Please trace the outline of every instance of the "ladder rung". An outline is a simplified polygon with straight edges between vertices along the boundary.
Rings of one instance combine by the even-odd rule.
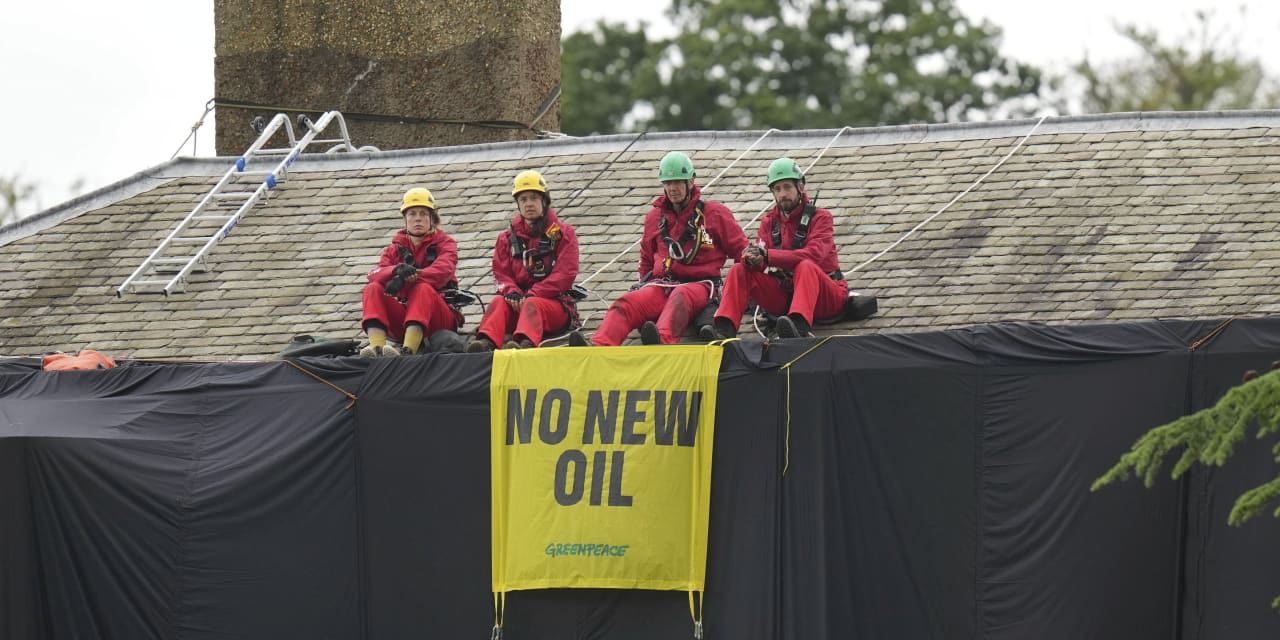
[[[210,270],[205,255],[226,236],[244,214],[259,200],[268,200],[270,192],[285,180],[287,167],[283,166],[270,170],[261,170],[266,162],[255,164],[260,169],[248,170],[249,164],[260,158],[283,156],[290,161],[312,144],[340,144],[349,149],[355,149],[348,138],[318,139],[322,129],[306,119],[298,123],[307,129],[303,137],[297,139],[283,114],[277,114],[269,131],[265,128],[258,128],[259,136],[245,153],[235,160],[214,189],[170,232],[170,236],[122,284],[118,294],[144,287],[161,287],[160,290],[140,290],[139,293],[171,293],[185,290],[187,272]],[[254,149],[270,142],[280,128],[282,121],[289,138],[289,147]],[[179,249],[169,251],[170,245],[201,245],[194,255],[161,257],[161,253],[181,254],[186,252]],[[145,273],[149,275],[176,274],[170,279],[133,279]],[[235,213],[207,212],[206,207],[237,208]],[[210,232],[214,235],[172,237],[181,233]],[[213,224],[190,225],[198,221],[210,221],[223,223],[215,230]],[[336,116],[341,122],[341,113],[327,112],[325,117]],[[228,185],[234,190],[222,191]]]
[[[185,263],[181,266],[171,266],[153,265],[153,272],[157,274],[173,274],[180,273],[186,265]],[[204,273],[208,271],[207,267],[206,267],[201,264],[198,264],[191,269],[191,273]]]

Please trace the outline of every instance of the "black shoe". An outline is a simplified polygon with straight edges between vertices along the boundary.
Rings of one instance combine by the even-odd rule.
[[[779,338],[784,339],[813,337],[808,323],[803,317],[796,314],[786,315],[777,318],[776,327]]]
[[[704,342],[709,343],[723,339],[722,338],[711,325],[702,325],[699,330],[698,334],[700,339]]]
[[[568,332],[568,345],[572,347],[584,347],[589,346],[589,343],[579,330],[575,330]]]
[[[466,347],[466,353],[481,353],[495,350],[495,346],[488,338],[480,337],[471,341]]]
[[[713,322],[713,330],[723,339],[737,338],[738,334],[737,328],[727,319],[723,318],[716,318]]]
[[[524,338],[514,339],[508,341],[503,345],[503,349],[531,349],[535,347],[531,340]]]
[[[661,336],[657,325],[652,321],[646,321],[639,329],[640,336],[642,344],[647,345],[658,345],[662,344]]]

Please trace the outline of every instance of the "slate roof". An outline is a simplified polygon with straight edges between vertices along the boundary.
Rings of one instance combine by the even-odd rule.
[[[1280,181],[1280,111],[1121,114],[968,124],[777,132],[701,132],[571,138],[365,154],[304,156],[268,202],[251,212],[211,256],[212,272],[194,275],[185,294],[116,296],[116,288],[214,183],[231,159],[182,159],[164,164],[0,231],[0,355],[19,356],[90,347],[124,358],[252,358],[272,356],[296,333],[357,338],[363,277],[400,223],[396,205],[406,188],[425,185],[436,195],[448,232],[460,242],[459,282],[487,295],[489,260],[495,236],[515,213],[508,190],[515,173],[528,167],[544,172],[563,217],[577,228],[582,242],[582,280],[605,301],[615,299],[634,279],[641,219],[658,192],[656,163],[670,149],[691,154],[707,197],[726,203],[745,225],[770,204],[762,175],[772,159],[788,154],[808,168],[809,188],[834,215],[842,265],[847,272],[901,239],[900,244],[849,276],[854,289],[877,295],[881,312],[870,320],[818,328],[819,335],[927,331],[1006,321],[1076,323],[1267,314],[1280,310]],[[582,307],[591,330],[597,326],[606,302],[593,300]],[[474,329],[482,309],[470,307],[466,332]],[[903,241],[903,234],[944,210]],[[1034,127],[1034,134],[1001,163]]]

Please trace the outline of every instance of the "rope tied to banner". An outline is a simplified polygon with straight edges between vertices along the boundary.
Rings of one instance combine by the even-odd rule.
[[[1218,325],[1206,335],[1192,344],[1189,348],[1192,351],[1197,350],[1216,337],[1227,328],[1230,324],[1239,319],[1247,319],[1252,316],[1237,316],[1228,319]]]
[[[703,636],[702,605],[701,592],[689,591],[689,600],[691,616],[693,618],[694,626],[693,637],[697,640],[702,640]]]
[[[335,390],[347,397],[351,401],[344,407],[344,411],[353,408],[359,397],[341,388],[298,364],[294,361],[287,358],[284,362]]]
[[[828,336],[795,358],[785,364],[781,368],[785,373],[786,384],[785,403],[786,408],[785,431],[784,467],[781,475],[785,477],[789,469],[790,449],[791,417],[791,366],[830,341],[835,336]]]
[[[505,599],[505,593],[501,592],[494,592],[494,625],[491,632],[491,636],[490,640],[502,640],[503,623]]]

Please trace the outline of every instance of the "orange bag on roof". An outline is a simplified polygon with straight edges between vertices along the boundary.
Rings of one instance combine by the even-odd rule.
[[[82,350],[75,354],[57,353],[44,356],[43,361],[43,370],[48,371],[90,370],[114,368],[116,364],[112,359],[95,350]]]

